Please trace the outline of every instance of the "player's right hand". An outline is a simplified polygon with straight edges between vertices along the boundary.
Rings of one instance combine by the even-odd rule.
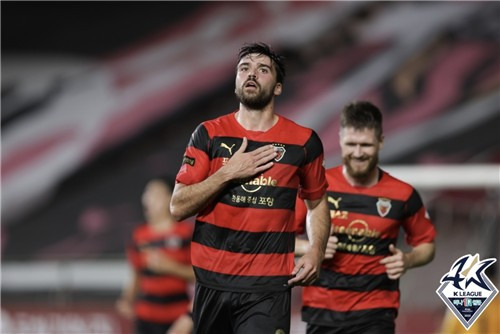
[[[236,151],[223,168],[225,173],[227,173],[232,180],[243,179],[256,175],[272,167],[274,163],[272,161],[277,155],[276,148],[271,145],[266,145],[249,152],[245,152],[248,145],[248,141],[246,137],[244,137],[240,148]]]

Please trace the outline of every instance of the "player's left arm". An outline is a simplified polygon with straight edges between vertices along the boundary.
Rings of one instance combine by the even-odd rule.
[[[309,285],[315,281],[319,276],[321,264],[325,255],[325,251],[330,233],[330,222],[329,211],[325,194],[319,200],[306,200],[305,202],[307,209],[306,225],[309,242],[309,246],[306,252],[297,262],[291,274],[295,277],[288,281],[289,285]]]
[[[175,260],[158,250],[145,250],[145,256],[146,264],[149,269],[155,272],[164,274],[168,274],[176,276],[194,283],[195,277],[193,269],[191,265],[185,264]]]
[[[392,244],[389,246],[390,256],[386,257],[379,262],[384,265],[385,265],[387,274],[389,278],[395,280],[399,278],[409,269],[425,265],[433,260],[435,252],[435,246],[434,242],[428,242],[417,245],[408,252],[404,252],[396,247]]]
[[[409,252],[404,252],[392,245],[389,246],[390,255],[379,262],[385,265],[387,274],[390,279],[398,279],[409,269],[425,265],[433,260],[435,252],[435,238],[436,232],[429,215],[418,192],[412,188],[411,194],[406,202],[406,208],[407,216],[402,222],[402,226],[406,234],[406,243],[412,247]]]

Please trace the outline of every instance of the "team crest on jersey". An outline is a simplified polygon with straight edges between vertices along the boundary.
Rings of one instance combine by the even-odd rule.
[[[277,150],[277,156],[273,159],[277,162],[281,160],[286,152],[284,145],[280,144],[273,144],[273,145]]]
[[[450,271],[443,276],[440,281],[441,284],[436,291],[438,295],[461,323],[467,331],[479,317],[499,292],[483,271],[496,262],[496,258],[491,258],[480,260],[478,254],[473,256],[469,254],[457,259],[450,269]]]
[[[376,204],[378,213],[381,217],[385,217],[389,212],[392,206],[391,201],[391,199],[379,197],[377,202]]]

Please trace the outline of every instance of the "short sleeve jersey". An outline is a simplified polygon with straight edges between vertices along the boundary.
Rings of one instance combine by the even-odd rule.
[[[128,260],[138,273],[140,295],[135,304],[135,312],[138,318],[147,321],[161,323],[172,323],[181,315],[185,313],[189,305],[188,282],[182,278],[171,275],[154,272],[148,269],[145,261],[144,250],[158,250],[170,258],[180,263],[190,265],[190,241],[192,233],[192,223],[182,222],[177,224],[171,229],[163,231],[154,230],[146,223],[139,225],[134,229],[131,242],[127,250]]]
[[[248,139],[247,152],[272,143],[279,151],[271,168],[245,181],[233,182],[219,193],[216,199],[197,215],[192,243],[192,262],[198,283],[215,289],[244,292],[285,290],[294,264],[294,211],[296,195],[306,199],[318,199],[324,195],[327,185],[324,173],[323,160],[323,146],[315,132],[280,116],[277,123],[270,129],[264,132],[246,130],[236,121],[235,112],[200,124],[194,132],[187,146],[181,167],[175,181],[188,185],[200,182],[207,178],[228,162],[231,157],[241,146],[243,137]]]
[[[400,293],[398,280],[390,280],[387,276],[385,266],[378,262],[390,254],[389,245],[396,244],[400,228],[404,230],[406,242],[412,246],[433,241],[436,233],[418,192],[410,185],[393,177],[382,170],[379,182],[371,187],[352,187],[342,174],[342,165],[325,171],[328,183],[327,196],[334,233],[338,238],[338,247],[334,258],[323,262],[320,278],[312,285],[303,288],[303,320],[313,324],[331,326],[341,320],[344,324],[362,322],[382,309],[398,309]],[[296,226],[299,233],[303,230],[303,223],[305,215],[305,205],[298,200]]]

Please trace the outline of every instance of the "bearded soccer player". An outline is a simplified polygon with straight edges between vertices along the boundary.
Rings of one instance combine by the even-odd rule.
[[[424,265],[433,260],[435,249],[434,241],[435,231],[417,191],[410,185],[393,177],[378,167],[378,153],[383,146],[382,115],[378,108],[369,102],[362,101],[346,105],[341,114],[340,142],[343,164],[326,171],[328,186],[327,193],[332,226],[320,277],[313,285],[303,289],[302,319],[307,322],[307,334],[361,333],[380,334],[394,333],[400,297],[398,280],[408,269]],[[400,228],[404,230],[407,242],[412,249],[405,253],[395,246]],[[297,201],[298,225],[303,224],[305,213],[304,205]],[[309,245],[299,238],[295,249],[298,255],[308,250]]]
[[[315,132],[299,125],[275,113],[273,100],[282,93],[285,70],[281,58],[264,43],[244,45],[240,50],[236,69],[235,92],[239,102],[239,110],[213,120],[205,121],[196,128],[187,146],[171,202],[171,211],[179,221],[197,213],[191,249],[196,281],[193,315],[195,333],[290,333],[290,308],[291,286],[306,285],[317,279],[330,229],[325,191],[327,186],[323,165],[323,146]],[[305,200],[308,213],[308,230],[310,246],[303,256],[294,264],[294,209],[296,195]]]

